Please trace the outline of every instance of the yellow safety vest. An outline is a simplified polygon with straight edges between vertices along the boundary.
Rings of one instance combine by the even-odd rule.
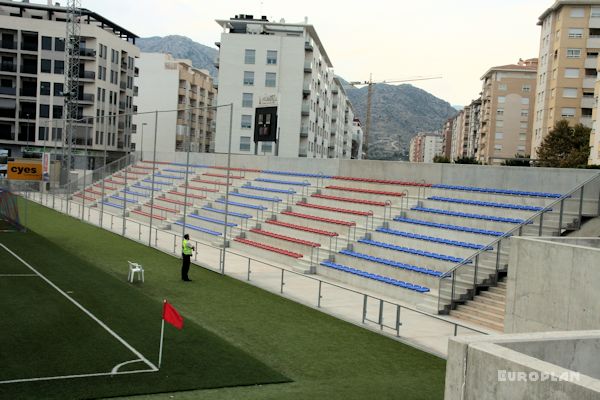
[[[192,251],[191,247],[188,247],[188,240],[184,239],[182,243],[182,253],[185,255],[192,255]]]

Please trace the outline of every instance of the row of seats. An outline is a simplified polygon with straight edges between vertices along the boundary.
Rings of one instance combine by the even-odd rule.
[[[132,199],[128,199],[128,198],[116,195],[113,195],[109,197],[117,200],[124,201],[126,201],[125,202],[137,204],[139,202],[137,201]]]
[[[432,196],[427,199],[432,200],[452,203],[472,205],[499,208],[519,210],[530,211],[541,211],[544,207],[514,204],[504,203],[490,202],[474,200],[454,198],[450,198],[438,196]]]
[[[107,205],[115,208],[124,209],[124,206],[122,205],[107,201],[102,201],[101,203],[105,205]]]
[[[137,214],[150,218],[158,219],[158,220],[162,221],[166,220],[166,218],[158,215],[149,213],[142,210],[133,210],[130,212]]]
[[[184,227],[187,229],[191,229],[197,231],[198,231],[214,236],[222,236],[222,233],[220,232],[215,231],[202,227],[186,223],[184,226],[183,222],[178,221],[173,224],[178,225]]]
[[[467,218],[483,220],[498,222],[518,224],[524,223],[526,220],[520,219],[494,216],[468,213],[453,211],[423,207],[416,206],[410,209],[416,211],[438,214],[445,215]]]
[[[188,214],[188,217],[216,224],[231,227],[236,227],[237,225],[236,223],[228,222],[226,225],[225,222],[221,220],[208,217],[192,213],[193,214]]]
[[[227,179],[228,177],[231,179],[244,179],[244,177],[242,176],[237,176],[225,174],[204,173],[203,173],[202,175],[205,176],[214,177],[223,178]]]
[[[321,175],[322,174],[306,173],[284,171],[264,170],[260,170],[259,172],[269,174],[281,175],[296,176],[302,177],[319,178],[327,178],[327,179],[331,178],[331,176]]]
[[[137,183],[135,184],[133,184],[132,187],[134,187],[147,190],[154,191],[161,191],[161,189],[154,187],[156,188],[152,188],[152,186],[147,186]]]
[[[229,211],[225,213],[225,210],[217,209],[207,206],[205,206],[201,208],[203,209],[203,210],[215,213],[221,214],[225,214],[240,218],[245,219],[249,219],[253,217],[252,215],[248,214]]]
[[[297,202],[296,204],[297,206],[329,211],[354,215],[365,216],[372,216],[374,212],[368,211],[362,211],[349,209],[345,209],[314,204],[303,202]]]
[[[357,224],[352,221],[345,221],[333,219],[325,218],[307,214],[292,212],[288,211],[284,211],[280,214],[291,216],[312,220],[328,223],[345,226],[354,226]]]
[[[337,201],[368,205],[385,207],[386,203],[384,202],[369,200],[342,197],[319,194],[312,194],[311,197]]]
[[[322,246],[318,243],[313,242],[296,238],[267,231],[261,230],[262,229],[253,228],[249,231],[255,233],[262,235],[286,241],[293,243],[300,244],[312,247],[318,247]]]
[[[187,197],[185,193],[178,192],[177,190],[171,190],[167,192],[167,193],[183,197],[192,198],[201,200],[206,198],[206,196],[199,195],[187,193]]]
[[[252,190],[263,191],[268,192],[279,193],[290,194],[294,194],[297,192],[296,191],[289,189],[282,189],[263,187],[254,186],[249,183],[248,184],[242,185],[241,188]]]
[[[263,178],[257,178],[253,180],[259,182],[261,182],[272,183],[285,185],[298,186],[310,186],[312,185],[308,182],[290,181],[288,181],[271,179]]]
[[[148,178],[145,179],[144,179],[141,181],[148,183],[153,183],[156,185],[172,186],[173,184],[169,182],[161,181],[154,180],[154,183],[152,179]]]
[[[271,224],[284,227],[316,234],[319,235],[331,237],[340,236],[335,232],[331,232],[314,228],[306,227],[305,226],[288,223],[276,220],[266,220],[265,223]]]
[[[382,264],[401,269],[407,270],[424,274],[432,276],[439,277],[443,275],[443,272],[415,266],[403,263],[397,262],[392,260],[371,256],[367,254],[360,253],[348,250],[341,250],[339,253],[349,256],[369,261],[376,263]]]
[[[123,193],[132,195],[142,197],[150,197],[150,196],[144,193],[134,191],[129,189],[126,189],[121,191]]]
[[[269,209],[267,207],[260,205],[251,204],[243,203],[232,201],[227,202],[225,199],[219,199],[214,202],[222,204],[227,204],[240,207],[258,210],[264,211]]]
[[[374,183],[396,185],[408,186],[429,187],[433,185],[426,183],[412,182],[408,181],[392,180],[377,179],[369,178],[363,178],[343,176],[334,176],[333,179],[340,180],[358,181],[361,182]]]
[[[473,243],[457,241],[453,240],[430,236],[417,234],[413,233],[400,231],[387,228],[377,228],[376,231],[382,233],[414,239],[427,241],[455,246],[477,250],[485,249],[491,249],[491,248],[481,245]]]
[[[426,251],[396,245],[388,243],[380,242],[367,239],[359,239],[358,242],[369,245],[388,249],[400,252],[431,258],[454,263],[460,263],[464,261],[464,259]]]
[[[277,197],[270,197],[260,196],[243,193],[235,192],[229,193],[229,197],[230,196],[253,199],[257,200],[273,202],[280,202],[283,200]]]
[[[265,250],[277,253],[290,257],[298,259],[303,258],[303,254],[293,252],[264,244],[246,239],[240,238],[236,238],[233,240],[242,243]]]
[[[420,293],[425,293],[430,291],[430,289],[426,287],[412,284],[375,274],[368,273],[364,271],[349,267],[329,261],[323,261],[320,265],[341,271],[349,273],[388,284],[411,290],[416,291]]]
[[[338,190],[343,191],[362,193],[381,195],[396,197],[401,197],[405,196],[405,193],[399,192],[380,191],[380,190],[365,189],[350,187],[345,187],[333,185],[329,185],[331,186],[326,186],[326,189]]]
[[[539,197],[556,198],[560,198],[562,194],[552,193],[538,192],[524,191],[504,189],[492,188],[487,188],[467,186],[452,185],[440,184],[435,184],[431,186],[432,188],[445,189],[467,191],[483,192],[486,193],[503,194],[521,196]]]

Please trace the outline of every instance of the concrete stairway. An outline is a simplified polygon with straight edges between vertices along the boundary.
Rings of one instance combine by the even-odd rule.
[[[504,332],[504,321],[506,298],[506,277],[499,282],[497,287],[490,287],[489,290],[481,292],[474,299],[462,305],[457,306],[456,310],[452,310],[450,313],[451,316],[483,326],[500,332]]]

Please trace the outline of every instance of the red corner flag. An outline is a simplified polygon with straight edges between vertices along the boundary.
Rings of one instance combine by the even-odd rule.
[[[172,306],[165,300],[163,307],[163,320],[169,323],[178,329],[183,329],[183,319],[176,309]]]

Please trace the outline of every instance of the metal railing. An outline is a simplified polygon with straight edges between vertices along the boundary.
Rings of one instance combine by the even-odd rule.
[[[472,327],[367,293],[338,284],[314,275],[309,275],[269,263],[229,249],[192,239],[197,250],[194,255],[194,261],[198,262],[198,254],[202,255],[203,262],[201,266],[213,271],[255,284],[275,293],[284,294],[298,302],[308,305],[350,321],[369,326],[374,323],[377,329],[384,333],[398,337],[419,338],[422,324],[440,324],[435,329],[443,337],[455,336],[461,331],[472,333],[488,334]],[[86,206],[81,203],[68,202],[52,193],[25,193],[25,197],[48,207],[79,218],[84,222],[100,227],[145,245],[175,256],[180,256],[181,233],[166,230],[124,217],[108,213],[97,207]],[[340,295],[345,299],[348,312],[340,314],[339,309]],[[220,260],[225,256],[225,252],[229,260],[227,271]],[[216,261],[218,255],[219,264],[207,262],[211,258]],[[331,305],[326,304],[331,299]]]
[[[439,278],[438,285],[438,312],[444,314],[455,308],[456,304],[468,300],[472,300],[477,293],[477,289],[481,286],[488,286],[496,284],[500,275],[506,273],[508,265],[508,251],[510,247],[510,237],[515,235],[522,236],[542,236],[547,235],[560,236],[564,229],[579,229],[584,211],[584,192],[586,187],[598,192],[598,188],[590,188],[592,184],[600,185],[600,174],[596,174],[522,222],[453,267]],[[586,207],[587,214],[600,215],[600,193],[592,200],[598,204]],[[567,218],[572,219],[565,224]]]

